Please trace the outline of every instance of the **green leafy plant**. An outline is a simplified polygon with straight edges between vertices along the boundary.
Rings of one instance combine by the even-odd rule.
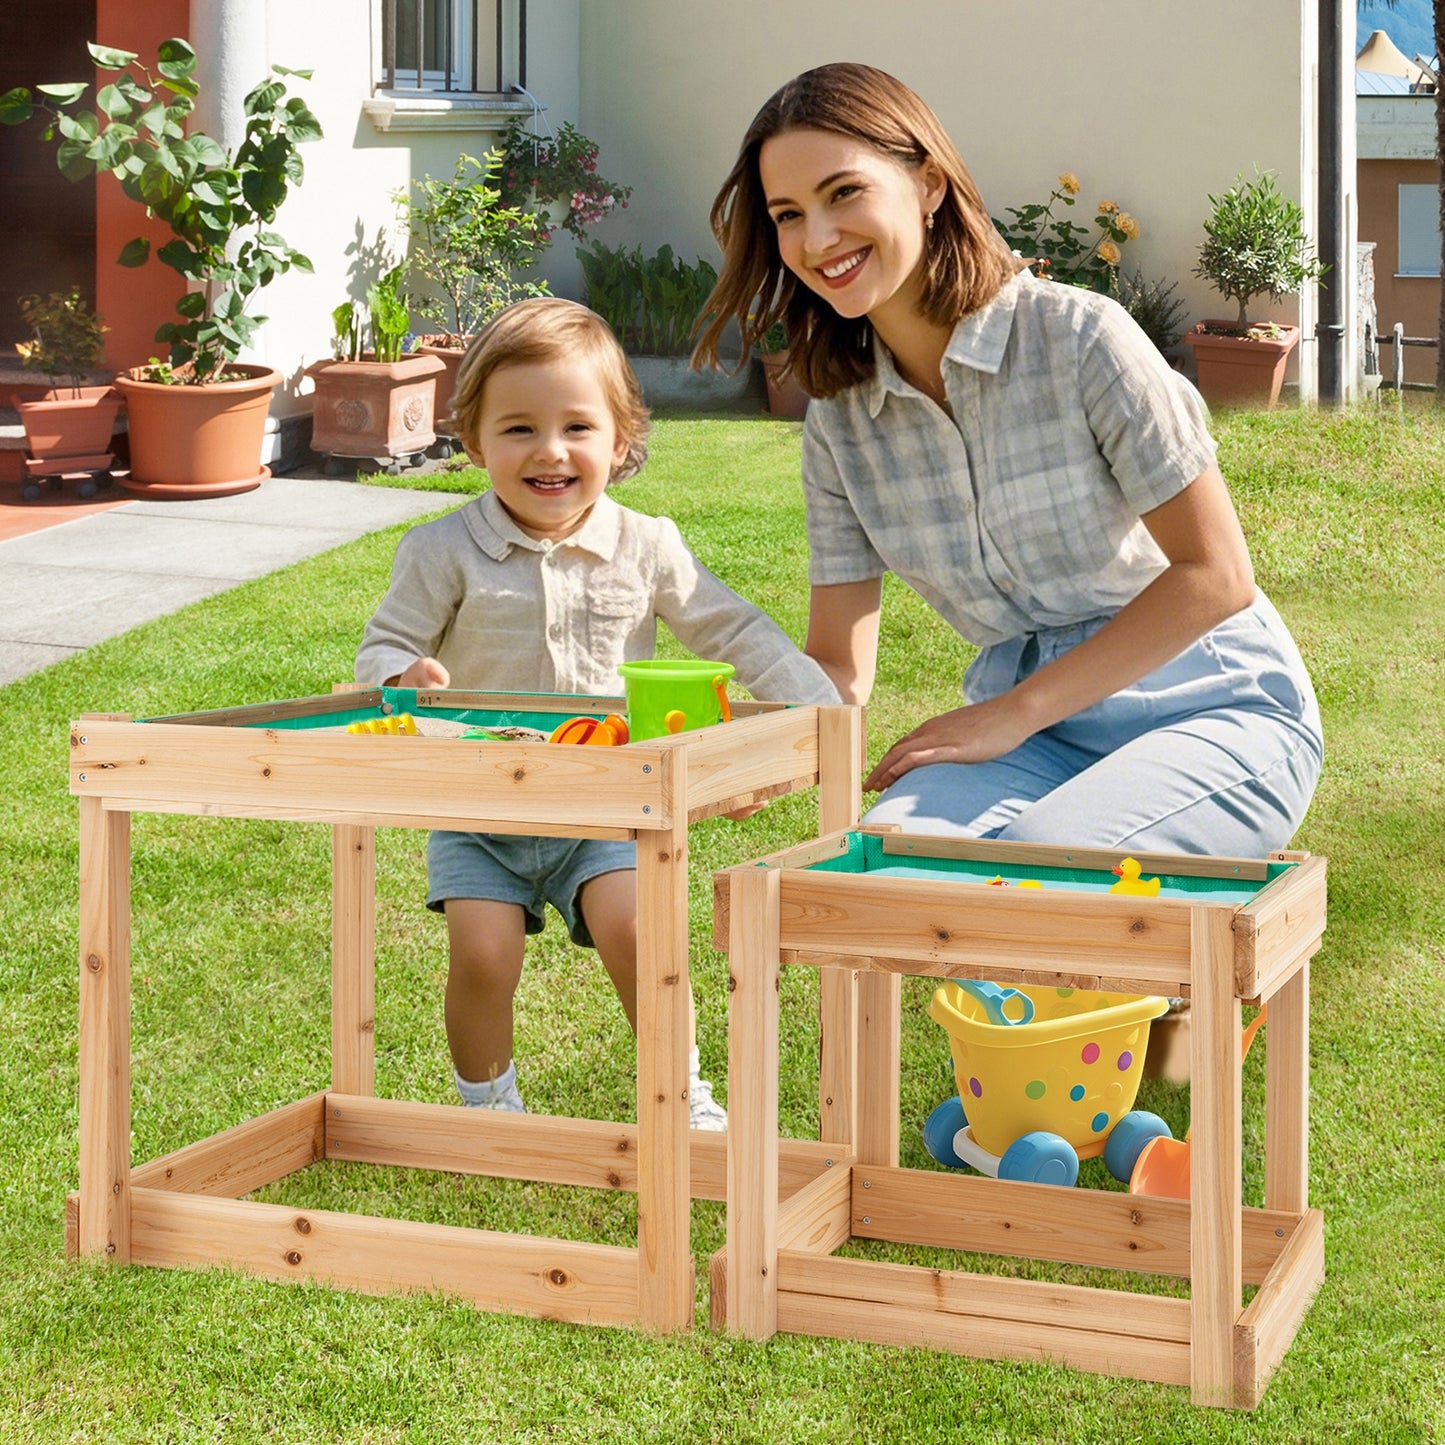
[[[59,377],[68,377],[73,391],[78,394],[88,373],[99,365],[104,353],[104,333],[107,329],[98,315],[92,310],[78,287],[73,286],[67,291],[55,291],[46,296],[32,294],[20,297],[19,306],[23,321],[33,339],[14,344],[25,369],[42,371],[50,381],[51,390],[58,390]]]
[[[701,257],[691,266],[676,256],[669,245],[664,245],[651,257],[645,257],[640,246],[630,251],[595,245],[579,253],[589,306],[606,320],[625,347],[639,353],[668,356],[687,355],[691,334],[718,277],[715,268]]]
[[[401,289],[406,269],[404,265],[394,266],[368,287],[365,298],[366,320],[364,326],[354,301],[348,300],[333,310],[333,353],[337,359],[352,361],[371,359],[381,362],[395,362],[402,357],[410,322],[409,311]],[[372,357],[364,358],[368,343]]]
[[[502,161],[497,174],[504,206],[557,213],[555,223],[580,241],[585,239],[589,229],[616,209],[626,209],[632,189],[606,180],[598,171],[599,147],[568,122],[553,133],[540,137],[530,127],[529,120],[518,118],[510,123],[500,142]],[[544,216],[536,234],[543,249],[552,239],[552,229]]]
[[[409,296],[414,310],[438,329],[450,344],[458,346],[488,320],[516,300],[550,293],[545,281],[519,281],[516,274],[534,265],[541,246],[539,217],[521,207],[502,204],[501,191],[493,184],[503,161],[503,152],[494,149],[479,159],[459,154],[451,179],[425,177],[413,183],[414,194],[398,193],[397,202],[411,235],[410,274],[425,284],[424,289]]]
[[[1209,196],[1213,210],[1203,225],[1207,239],[1201,247],[1195,275],[1210,282],[1222,295],[1238,304],[1237,331],[1248,332],[1247,306],[1256,295],[1268,294],[1275,303],[1324,275],[1327,268],[1312,254],[1300,206],[1280,195],[1272,172],[1266,171],[1247,182],[1241,174],[1223,194]]]
[[[1117,294],[1119,266],[1123,247],[1140,234],[1137,220],[1111,199],[1098,201],[1092,228],[1055,216],[1055,206],[1074,207],[1081,186],[1076,176],[1065,171],[1045,203],[1005,209],[1012,219],[1006,223],[993,218],[995,228],[1015,252],[1032,263],[1037,274],[1109,294]]]
[[[284,77],[310,78],[310,73],[273,65],[273,75],[245,96],[246,135],[232,157],[209,135],[184,130],[198,94],[195,51],[181,38],[160,43],[154,74],[135,53],[94,44],[87,46],[97,71],[110,77],[93,98],[96,109],[81,105],[90,87],[84,82],[14,88],[0,97],[0,123],[23,124],[38,112],[46,117],[42,138],[57,141],[56,158],[61,172],[75,182],[104,171],[115,175],[124,193],[170,227],[173,237],[155,256],[194,285],[175,305],[181,319],[159,327],[155,339],[170,345],[170,364],[194,384],[223,378],[265,318],[246,312],[255,292],[289,269],[312,270],[310,262],[270,228],[291,187],[304,177],[299,145],[320,138],[321,126],[300,97],[288,97]],[[128,268],[144,265],[151,255],[150,240],[140,236],[127,243],[117,259]]]
[[[1160,351],[1165,351],[1178,340],[1182,332],[1182,320],[1186,313],[1185,301],[1177,296],[1177,284],[1159,278],[1149,281],[1138,271],[1128,274],[1119,274],[1117,298],[1131,316]]]

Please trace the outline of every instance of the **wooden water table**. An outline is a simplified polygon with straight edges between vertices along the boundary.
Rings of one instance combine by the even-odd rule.
[[[1111,895],[1119,854],[852,829],[716,874],[715,935],[730,956],[729,1172],[727,1242],[711,1264],[713,1320],[755,1339],[780,1331],[940,1348],[990,1358],[1056,1361],[1076,1368],[1189,1386],[1196,1404],[1253,1408],[1292,1339],[1323,1274],[1323,1216],[1307,1205],[1308,970],[1326,923],[1326,860],[1291,851],[1256,860],[1136,854],[1146,873],[1163,876],[1159,897]],[[902,974],[1191,998],[1191,1193],[1187,1201],[899,1167],[899,1005]],[[780,968],[790,963],[858,974],[854,1140],[779,1204],[778,1070]],[[834,1256],[849,1239],[881,1240],[1188,1278],[1188,1299]],[[1241,1001],[1268,1002],[1264,1207],[1242,1206]],[[1081,1060],[1093,1064],[1100,1050],[1085,1044]],[[994,878],[1042,887],[986,886]],[[1258,1286],[1242,1309],[1243,1286]]]
[[[688,1130],[688,828],[693,821],[818,783],[821,827],[840,828],[855,822],[862,751],[862,710],[736,703],[732,721],[662,739],[612,748],[435,736],[351,736],[345,725],[411,714],[418,720],[550,729],[567,716],[624,711],[623,699],[345,688],[324,696],[144,720],[91,714],[71,725],[71,792],[80,798],[80,1186],[67,1205],[69,1251],[150,1266],[227,1265],[272,1279],[322,1281],[367,1291],[448,1290],[489,1308],[563,1319],[677,1330],[691,1325],[695,1281],[689,1241],[690,1199],[726,1196],[726,1136]],[[514,1115],[378,1098],[374,1092],[375,829],[380,826],[636,840],[639,849],[637,1124]],[[332,1052],[330,1087],[144,1164],[130,1161],[131,814],[149,812],[329,823],[333,829]],[[637,1246],[620,1247],[266,1204],[242,1197],[320,1160],[359,1161],[636,1192]],[[848,997],[835,985],[822,996],[836,1045],[824,1069],[832,1137],[849,1136]],[[812,1177],[830,1146],[799,1141],[781,1148],[783,1189]]]

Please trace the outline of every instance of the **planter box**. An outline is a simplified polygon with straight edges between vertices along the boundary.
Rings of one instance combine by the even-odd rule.
[[[444,370],[435,377],[434,425],[437,432],[444,437],[453,439],[456,435],[451,423],[451,412],[456,385],[461,365],[473,336],[463,338],[465,344],[460,347],[444,345],[445,337],[429,336],[418,339],[417,354],[434,357],[442,362]]]
[[[792,373],[783,374],[789,359],[789,351],[784,351],[764,353],[760,356],[766,382],[769,413],[777,417],[800,418],[805,415],[809,397]]]
[[[435,402],[438,376],[446,371],[443,361],[436,356],[413,353],[395,362],[322,360],[305,370],[316,381],[312,442],[313,450],[340,458],[387,458],[420,457],[435,441]]]
[[[122,402],[121,393],[109,385],[74,389],[64,388],[45,392],[39,399],[28,400],[18,394],[12,399],[25,430],[27,445],[32,461],[28,468],[32,474],[43,475],[68,468],[48,466],[53,461],[104,456],[108,465],[111,441]]]
[[[1234,325],[1230,321],[1203,320],[1184,339],[1194,351],[1198,388],[1209,405],[1271,407],[1278,401],[1289,354],[1299,342],[1299,327],[1280,325],[1282,337],[1255,339],[1239,335],[1215,334]]]

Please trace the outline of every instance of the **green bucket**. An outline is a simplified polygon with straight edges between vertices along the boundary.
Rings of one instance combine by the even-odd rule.
[[[726,696],[726,681],[736,672],[731,664],[699,660],[652,660],[621,663],[618,669],[624,679],[628,711],[629,739],[636,742],[729,720],[731,715]]]

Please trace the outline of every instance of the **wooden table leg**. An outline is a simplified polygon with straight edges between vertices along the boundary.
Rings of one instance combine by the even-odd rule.
[[[79,849],[80,966],[79,975],[79,1252],[127,1263],[131,1254],[130,1130],[130,814],[106,810],[100,798],[84,797],[80,800]]]
[[[1302,1213],[1308,1206],[1309,988],[1309,964],[1307,960],[1269,999],[1265,1041],[1266,1059],[1265,1208]]]
[[[637,833],[638,879],[637,971],[638,1191],[639,1308],[642,1327],[664,1332],[688,1329],[692,1324],[693,1284],[690,1248],[689,1103],[688,828],[685,759],[679,750],[663,754],[661,793],[672,801],[672,826]]]
[[[375,901],[375,828],[345,824],[333,826],[332,959],[332,1088],[339,1093],[374,1095]]]
[[[856,1090],[857,970],[826,968],[819,970],[819,1122],[819,1139],[851,1148],[853,1141]],[[826,707],[819,710],[819,817],[820,837],[855,826],[859,820],[864,740],[862,708]]]
[[[1234,1405],[1234,1328],[1242,1307],[1241,1068],[1241,1015],[1233,984],[1234,940],[1229,912],[1219,909],[1191,909],[1191,1242],[1191,1393],[1194,1404],[1209,1406]]]
[[[779,1054],[779,921],[780,873],[775,869],[738,870],[730,875],[729,950],[729,1121],[727,1162],[726,1279],[727,1327],[749,1338],[766,1339],[777,1332],[778,1279],[777,1274]]]
[[[900,1137],[900,1065],[901,977],[897,974],[867,970],[858,976],[855,1130],[853,1149],[860,1163],[896,1167],[899,1161]]]

